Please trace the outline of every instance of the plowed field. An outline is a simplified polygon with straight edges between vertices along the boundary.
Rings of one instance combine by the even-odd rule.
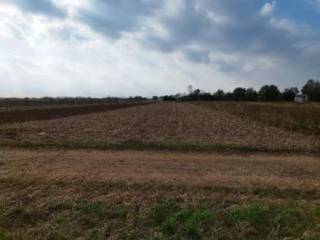
[[[320,239],[320,141],[319,136],[274,124],[255,117],[248,117],[238,109],[236,113],[220,107],[187,103],[161,103],[135,106],[76,116],[64,115],[35,121],[0,124],[0,240],[45,240],[76,239],[91,240],[114,239],[216,239],[221,240],[264,239],[296,239],[307,240]],[[224,146],[229,146],[225,151],[218,151]]]
[[[265,124],[231,114],[224,111],[213,110],[205,107],[186,103],[163,103],[140,106],[137,106],[110,112],[97,113],[88,115],[70,117],[38,122],[31,122],[20,124],[9,124],[0,126],[0,139],[7,140],[37,142],[57,142],[72,141],[77,142],[81,141],[88,142],[122,142],[127,141],[171,143],[200,143],[233,145],[249,147],[256,147],[266,149],[302,149],[306,151],[320,149],[320,138],[265,125]]]

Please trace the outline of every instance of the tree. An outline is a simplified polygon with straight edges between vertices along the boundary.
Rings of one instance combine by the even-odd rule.
[[[200,89],[195,89],[197,90],[194,90],[192,94],[196,96],[200,95],[201,91]]]
[[[257,91],[252,88],[248,88],[246,91],[246,95],[247,101],[257,101],[258,99],[258,95]]]
[[[190,99],[188,100],[195,101],[200,100],[200,98],[201,90],[199,89],[195,89],[191,94],[189,94],[188,98]]]
[[[223,90],[219,89],[220,90],[217,90],[216,94],[215,92],[213,96],[215,100],[221,101],[224,100],[225,94]]]
[[[259,92],[259,98],[263,101],[275,101],[279,100],[280,94],[280,92],[277,86],[273,85],[266,85],[262,87]]]
[[[167,95],[162,97],[163,101],[177,101],[177,99],[173,96],[169,96]]]
[[[153,96],[152,99],[152,101],[156,101],[155,102],[159,101],[159,97],[157,96]]]
[[[293,88],[289,88],[285,89],[281,96],[282,100],[287,101],[294,101],[295,96],[299,93],[299,91],[297,87],[291,87]]]
[[[212,95],[210,93],[204,92],[205,93],[201,93],[200,98],[201,101],[211,101],[212,99]]]
[[[302,89],[302,93],[308,95],[309,99],[309,100],[314,101],[320,101],[320,81],[316,81],[312,79],[310,79],[305,85]]]
[[[233,94],[233,100],[240,101],[245,101],[246,99],[246,90],[247,89],[243,88],[237,87],[239,88],[234,89]]]

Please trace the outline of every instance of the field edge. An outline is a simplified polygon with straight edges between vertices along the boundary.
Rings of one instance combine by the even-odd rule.
[[[187,142],[154,142],[132,141],[116,141],[112,142],[98,141],[45,141],[41,142],[23,141],[0,141],[0,148],[10,148],[33,149],[66,149],[75,150],[79,149],[106,150],[136,150],[141,151],[145,150],[164,151],[186,152],[233,153],[255,153],[278,154],[288,154],[311,155],[320,156],[320,147],[317,149],[311,149],[307,150],[302,148],[287,148],[283,147],[275,148],[257,147],[232,144],[199,143]]]

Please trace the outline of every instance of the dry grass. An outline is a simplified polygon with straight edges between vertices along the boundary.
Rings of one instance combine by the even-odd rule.
[[[0,154],[1,161],[0,174],[2,179],[10,178],[23,179],[32,178],[59,181],[69,181],[85,179],[89,181],[109,181],[114,182],[119,181],[140,182],[176,183],[189,185],[214,186],[223,186],[244,188],[253,187],[271,187],[313,190],[320,190],[320,162],[318,157],[295,156],[249,155],[223,155],[199,153],[187,153],[136,151],[86,151],[82,150],[72,151],[53,150],[49,151],[3,150]]]
[[[320,135],[320,104],[318,103],[297,104],[293,103],[260,103],[238,102],[202,102],[197,104],[208,107],[216,111],[222,111],[230,113],[240,117],[249,119],[260,122],[267,125],[281,128],[311,135]]]
[[[193,154],[141,151],[76,151],[46,150],[36,151],[12,149],[1,151],[0,174],[0,201],[9,205],[18,203],[31,204],[35,207],[47,207],[54,202],[65,201],[101,201],[111,204],[119,202],[142,207],[148,207],[165,197],[170,197],[189,204],[199,205],[203,204],[208,205],[220,203],[248,203],[259,200],[274,202],[284,202],[296,200],[306,200],[311,203],[320,204],[320,178],[319,174],[320,166],[319,158],[300,156],[241,155]]]
[[[268,126],[262,123],[230,114],[223,111],[213,111],[206,107],[185,103],[163,103],[159,104],[140,106],[110,112],[71,117],[63,119],[58,119],[40,122],[32,122],[21,124],[11,124],[0,126],[0,139],[38,143],[63,142],[69,141],[80,142],[112,142],[135,141],[149,143],[201,143],[234,145],[248,147],[255,147],[267,149],[291,149],[318,150],[320,145],[320,139],[316,137],[306,135],[292,132],[277,128]]]
[[[320,219],[319,211],[320,201],[320,165],[319,158],[302,156],[275,156],[259,154],[243,155],[189,154],[168,152],[132,151],[82,151],[42,150],[36,151],[13,149],[2,149],[0,153],[0,230],[4,232],[7,239],[78,239],[133,239],[150,238],[167,239],[174,234],[176,239],[211,239],[214,233],[219,233],[215,239],[281,239],[288,237],[312,236],[315,240],[319,233],[317,226]]]

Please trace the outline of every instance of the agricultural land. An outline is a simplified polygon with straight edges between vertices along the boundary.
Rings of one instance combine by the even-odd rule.
[[[71,107],[44,107],[40,109],[1,109],[0,117],[0,240],[31,239],[186,239],[262,239],[313,240],[320,239],[320,105],[313,103],[304,104],[231,102],[147,102],[143,103],[120,103]]]

